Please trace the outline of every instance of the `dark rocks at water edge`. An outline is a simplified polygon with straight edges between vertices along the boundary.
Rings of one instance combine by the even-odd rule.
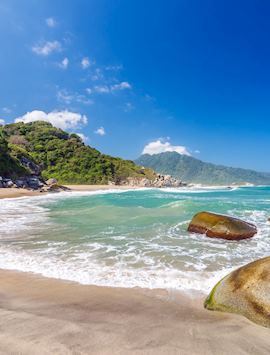
[[[13,180],[9,178],[6,178],[0,177],[0,188],[9,188],[14,187],[21,188],[38,189],[43,187],[45,185],[44,184],[39,178],[35,177],[24,177]]]
[[[205,302],[205,309],[241,314],[252,321],[266,327],[270,327],[270,257],[267,257],[248,264],[234,271],[221,280],[212,290]]]
[[[53,178],[50,179],[45,182],[41,181],[42,180],[37,177],[34,176],[30,177],[24,177],[13,180],[9,178],[4,178],[0,177],[0,188],[19,188],[35,190],[40,190],[40,192],[53,192],[66,191],[70,190],[70,189],[64,186],[58,184],[57,180]]]
[[[230,216],[208,212],[200,212],[194,216],[188,227],[188,231],[196,233],[205,234],[209,237],[214,238],[219,238],[229,240],[238,240],[250,238],[254,236],[257,232],[256,226],[252,224]]]

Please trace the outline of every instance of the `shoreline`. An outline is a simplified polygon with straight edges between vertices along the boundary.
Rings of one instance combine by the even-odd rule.
[[[203,303],[206,296],[198,292],[190,294],[171,289],[129,288],[89,285],[66,280],[48,277],[28,272],[0,269],[1,290],[0,297],[0,354],[118,354],[122,355],[137,354],[164,354],[203,355],[252,354],[265,355],[270,347],[269,329],[257,325],[239,315],[210,311],[203,309]],[[69,191],[124,190],[136,190],[134,186],[82,185],[68,185]],[[1,198],[32,196],[41,196],[51,193],[18,189],[0,189]],[[11,196],[1,196],[3,190],[8,193],[12,192]]]
[[[63,185],[69,189],[67,192],[81,192],[104,190],[104,191],[113,189],[116,190],[129,190],[142,189],[142,187],[131,186],[127,185],[128,186],[120,185],[122,186],[114,185]],[[43,196],[49,194],[56,194],[59,192],[41,192],[38,190],[34,190],[19,188],[15,188],[11,187],[13,188],[0,188],[0,199],[9,198],[27,197],[36,196]]]
[[[129,185],[74,185],[70,184],[68,185],[62,185],[67,188],[68,188],[67,192],[83,192],[92,191],[105,190],[104,191],[113,189],[114,190],[129,190],[152,189],[158,187],[145,187]],[[0,188],[0,199],[7,198],[29,197],[34,196],[42,196],[48,194],[55,194],[61,191],[43,191],[20,188],[10,187],[12,188]],[[212,189],[226,189],[225,185],[217,186],[219,185],[200,186],[195,185],[193,186],[185,187],[192,192],[194,188],[207,189],[211,190]],[[237,188],[242,187],[252,187],[254,186],[238,185],[237,186],[233,186],[232,191]],[[161,187],[161,189],[166,189],[166,187]],[[257,186],[260,187],[265,187],[263,186]],[[172,189],[177,189],[176,187]]]
[[[162,290],[114,288],[85,285],[54,279],[47,278],[28,273],[0,270],[1,290],[0,324],[1,328],[0,341],[0,353],[11,354],[53,354],[171,354],[221,354],[235,353],[240,354],[265,354],[270,347],[269,329],[261,327],[238,315],[208,311],[203,308],[203,297],[189,298],[179,292]]]

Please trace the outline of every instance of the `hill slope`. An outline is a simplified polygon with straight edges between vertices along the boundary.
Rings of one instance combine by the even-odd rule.
[[[270,174],[265,173],[261,173],[251,170],[227,167],[204,162],[195,158],[173,152],[167,152],[153,155],[146,154],[135,160],[135,163],[142,166],[152,168],[157,172],[163,174],[169,174],[176,178],[180,179],[187,182],[214,185],[227,185],[235,183],[241,183],[264,184],[270,184]]]
[[[117,158],[102,154],[99,151],[84,144],[79,136],[75,134],[70,134],[60,129],[54,127],[49,123],[41,121],[24,124],[20,123],[9,124],[0,127],[0,176],[7,177],[16,177],[29,174],[34,170],[36,174],[40,174],[45,179],[52,177],[56,178],[61,183],[101,184],[105,184],[111,181],[118,183],[122,182],[128,177],[146,178],[153,179],[155,173],[150,169],[143,169],[135,165],[134,162]]]

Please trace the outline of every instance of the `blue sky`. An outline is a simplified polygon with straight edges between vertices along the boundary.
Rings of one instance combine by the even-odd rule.
[[[270,141],[270,3],[266,1],[145,1],[109,1],[103,0],[93,1],[79,0],[29,1],[2,0],[0,4],[0,118],[8,123],[18,119],[27,121],[42,117],[67,130],[83,134],[88,144],[106,153],[131,159],[138,157],[146,146],[146,151],[176,150],[203,160],[226,165],[269,171]]]

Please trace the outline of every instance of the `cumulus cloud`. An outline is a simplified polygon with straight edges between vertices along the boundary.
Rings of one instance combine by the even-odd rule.
[[[4,119],[0,119],[0,125],[5,125],[5,120]]]
[[[152,155],[161,153],[166,152],[176,152],[183,155],[191,156],[190,152],[188,150],[185,146],[175,146],[173,145],[169,142],[162,142],[161,138],[160,140],[159,138],[158,140],[151,142],[144,147],[142,154],[148,154]]]
[[[84,57],[81,61],[81,65],[83,69],[88,69],[86,68],[90,67],[91,64],[89,59],[88,57]]]
[[[65,130],[68,129],[76,128],[83,124],[87,124],[88,120],[86,116],[79,113],[71,112],[66,110],[64,111],[54,111],[47,113],[43,111],[38,110],[34,110],[26,113],[22,116],[15,119],[15,122],[22,122],[27,123],[37,121],[45,121],[50,123],[54,126]]]
[[[59,64],[59,66],[60,68],[65,70],[66,69],[67,69],[69,64],[69,60],[66,56]]]
[[[132,88],[130,84],[127,82],[120,82],[119,84],[115,84],[111,86],[111,90],[114,91],[129,89],[131,89]]]
[[[101,127],[97,129],[94,133],[100,135],[100,136],[104,136],[106,133],[104,127],[101,126]]]
[[[88,140],[90,138],[86,136],[82,133],[76,133],[82,140],[85,144]]]
[[[54,18],[50,17],[45,20],[48,27],[52,28],[56,26],[57,24],[57,23]]]
[[[36,45],[32,47],[32,51],[38,55],[44,56],[48,56],[50,54],[54,52],[59,52],[61,49],[61,43],[55,40],[56,41],[48,41],[41,44]]]

